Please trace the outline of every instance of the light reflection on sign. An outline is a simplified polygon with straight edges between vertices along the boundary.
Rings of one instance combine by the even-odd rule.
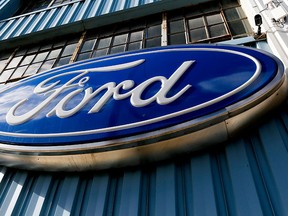
[[[182,125],[188,131],[200,124],[203,119],[212,119],[210,125],[220,116],[229,120],[231,115],[227,111],[229,106],[239,106],[242,110],[245,106],[250,107],[258,93],[260,99],[272,91],[276,91],[283,79],[283,66],[276,58],[256,50],[243,47],[202,45],[203,46],[186,46],[159,48],[127,53],[79,62],[51,70],[26,79],[8,87],[1,92],[0,119],[0,139],[4,144],[0,148],[17,150],[20,145],[22,150],[41,152],[45,148],[45,152],[70,151],[84,152],[89,148],[89,152],[105,150],[115,139],[119,143],[132,143],[136,140],[151,140],[151,136],[162,137],[161,131],[157,134],[157,130],[164,131],[164,135],[172,134],[176,131],[181,131]],[[124,146],[118,145],[114,150]]]

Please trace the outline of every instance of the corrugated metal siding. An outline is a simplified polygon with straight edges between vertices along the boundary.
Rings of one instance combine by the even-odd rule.
[[[9,0],[0,0],[0,10],[6,5]]]
[[[71,23],[86,19],[95,17],[110,13],[116,12],[121,10],[130,9],[130,8],[157,2],[162,0],[113,0],[109,1],[103,0],[80,0],[78,1],[74,1],[61,6],[57,6],[16,17],[4,20],[0,22],[0,40],[4,40],[13,38],[18,36],[25,35],[36,32]]]
[[[20,3],[21,0],[0,0],[0,20],[6,19],[10,17],[16,12],[19,7]]]
[[[249,134],[212,149],[197,153],[180,159],[139,167],[129,168],[121,170],[97,171],[86,173],[50,173],[28,172],[2,167],[0,175],[0,215],[60,215],[122,215],[126,216],[133,215],[208,215],[288,215],[288,207],[287,203],[288,197],[288,174],[287,170],[288,162],[288,138],[287,133],[288,125],[287,104],[282,110],[270,118],[259,127],[250,130]]]

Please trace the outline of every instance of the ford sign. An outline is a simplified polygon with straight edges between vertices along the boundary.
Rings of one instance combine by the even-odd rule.
[[[161,158],[171,154],[197,148],[204,144],[225,141],[274,104],[278,104],[283,100],[285,83],[284,69],[280,61],[269,54],[253,49],[235,46],[199,45],[158,48],[126,53],[83,61],[50,70],[22,80],[6,87],[0,93],[0,149],[2,153],[0,160],[18,166],[54,169],[86,169],[116,165],[129,161],[133,162],[151,157]]]

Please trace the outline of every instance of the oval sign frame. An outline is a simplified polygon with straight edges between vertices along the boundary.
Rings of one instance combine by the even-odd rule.
[[[199,85],[191,82],[191,77],[183,86],[178,83],[187,80],[182,77],[194,70],[206,72],[208,62],[216,70],[221,70],[215,77],[207,78],[210,82],[205,82],[199,78],[201,85],[211,89],[210,84],[215,88],[221,82],[228,80],[229,70],[240,60],[251,66],[233,70],[229,83],[235,82],[224,91],[216,94],[207,101],[211,90],[205,95],[205,91],[201,90],[204,98],[202,102],[198,102],[187,108],[160,116],[143,118],[138,122],[129,122],[125,124],[94,129],[89,128],[85,131],[73,131],[73,136],[69,131],[57,133],[50,132],[45,134],[32,133],[20,126],[32,122],[34,117],[45,107],[35,111],[30,107],[32,117],[26,116],[24,112],[16,112],[29,100],[25,98],[13,100],[0,106],[1,113],[6,114],[5,123],[1,118],[0,137],[2,141],[0,148],[1,153],[0,160],[2,164],[30,169],[76,171],[127,166],[137,164],[141,162],[158,160],[199,149],[212,144],[223,142],[243,131],[252,122],[256,121],[265,113],[277,106],[286,98],[287,83],[283,65],[278,58],[266,52],[238,46],[202,45],[189,45],[185,46],[171,46],[137,51],[108,56],[96,59],[91,59],[60,67],[22,80],[4,89],[0,92],[1,97],[8,98],[18,88],[33,88],[34,94],[43,94],[43,102],[50,96],[52,101],[68,89],[68,93],[48,108],[50,112],[41,118],[55,117],[63,121],[78,114],[82,109],[69,112],[64,109],[73,97],[81,92],[88,92],[83,98],[91,96],[96,90],[92,88],[84,87],[92,78],[86,74],[98,72],[107,74],[116,71],[112,76],[118,76],[119,71],[127,70],[127,79],[122,78],[120,84],[105,81],[99,86],[100,91],[111,89],[109,97],[105,98],[104,92],[98,99],[104,102],[90,107],[90,112],[96,114],[100,113],[99,108],[104,106],[112,100],[130,100],[133,108],[141,110],[152,107],[148,112],[151,113],[155,107],[164,106],[177,107],[190,89],[196,85],[195,95]],[[167,65],[174,61],[178,63],[171,68],[166,69],[170,74],[154,74],[150,76],[145,69],[150,68],[153,62],[149,65],[149,61],[163,62],[168,60]],[[240,55],[235,59],[231,58],[227,72],[218,59],[229,58],[229,55]],[[132,76],[139,70],[145,79],[137,82],[137,77]],[[194,63],[204,62],[202,67],[198,66],[194,68]],[[235,81],[236,74],[244,77]],[[72,136],[72,140],[64,141],[68,136]],[[100,66],[95,67],[94,62],[100,62]],[[78,104],[84,103],[84,99],[79,99]],[[36,129],[37,123],[31,123]],[[253,72],[246,72],[252,68]],[[245,70],[241,74],[238,70]],[[154,83],[161,83],[160,87]],[[178,89],[171,93],[173,88]],[[129,117],[124,116],[122,121]],[[88,67],[93,63],[93,68]],[[193,97],[186,100],[192,101]],[[128,79],[131,75],[134,79]],[[9,109],[3,109],[7,105]]]

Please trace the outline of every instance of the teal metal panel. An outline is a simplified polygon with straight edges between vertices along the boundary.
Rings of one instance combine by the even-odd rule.
[[[234,215],[287,215],[288,211],[286,202],[288,198],[287,184],[288,176],[287,169],[288,161],[287,142],[288,144],[287,128],[288,122],[287,105],[283,105],[281,112],[276,112],[258,127],[238,138],[217,147],[172,160],[148,165],[117,170],[99,171],[83,173],[49,173],[24,171],[1,167],[0,178],[0,214],[31,215],[125,215]]]
[[[0,20],[3,19],[9,18],[9,17],[13,16],[13,15],[18,9],[21,5],[21,0],[0,0]]]
[[[77,29],[87,29],[122,21],[168,10],[205,2],[210,0],[195,0],[191,1],[187,0],[182,0],[178,1],[172,0],[116,0],[109,1],[103,0],[76,0],[71,2],[32,12],[0,21],[0,38],[1,42],[30,34],[38,34],[45,30],[45,36],[50,29],[52,34],[55,34],[55,29],[60,28],[66,25],[74,25],[69,31],[77,31]],[[115,19],[115,14],[120,15],[121,19]],[[14,2],[17,0],[9,0],[8,3]],[[18,8],[15,4],[13,8]],[[4,12],[0,9],[0,14]]]
[[[208,216],[217,215],[217,208],[216,197],[210,195],[214,193],[215,187],[213,183],[212,169],[211,164],[211,159],[208,154],[204,154],[206,155],[202,155],[196,156],[191,159],[190,170],[191,176],[189,176],[188,183],[191,184],[191,196],[190,205],[188,204],[187,206],[190,210],[190,214]]]
[[[155,204],[154,208],[153,215],[165,215],[169,216],[176,215],[176,180],[176,173],[176,168],[175,164],[167,164],[169,165],[164,164],[166,165],[161,165],[157,167],[156,172],[155,198]]]
[[[2,167],[0,171],[0,215],[8,214],[21,215],[141,215],[248,215],[288,215],[287,201],[288,191],[287,185],[288,177],[287,167],[288,163],[288,143],[287,128],[288,124],[287,105],[285,104],[277,111],[258,126],[253,128],[243,136],[218,146],[168,161],[128,168],[103,171],[94,171],[83,173],[48,173],[24,171]]]

